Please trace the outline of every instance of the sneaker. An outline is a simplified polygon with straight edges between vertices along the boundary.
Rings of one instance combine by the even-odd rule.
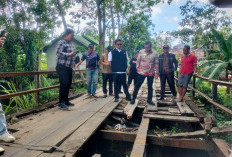
[[[135,99],[132,99],[130,102],[130,104],[135,104]]]
[[[106,98],[107,96],[107,94],[105,92],[103,97]]]
[[[95,94],[91,96],[95,97],[93,98],[97,98],[99,97]]]
[[[69,102],[65,103],[67,106],[74,106],[76,105],[68,101]]]
[[[91,94],[87,94],[88,98],[89,97],[93,96]]]
[[[119,102],[119,99],[117,98],[115,98],[114,102]]]
[[[155,103],[152,101],[147,101],[148,104],[152,106],[155,106]]]
[[[114,96],[114,93],[112,93],[108,95],[113,96]]]
[[[66,103],[59,103],[58,106],[59,109],[64,110],[68,110],[68,106],[66,105],[64,104]]]
[[[3,155],[5,151],[1,146],[0,149],[0,155]]]
[[[14,142],[15,141],[15,137],[14,137],[10,134],[7,132],[1,135],[0,136],[0,140],[6,142]]]

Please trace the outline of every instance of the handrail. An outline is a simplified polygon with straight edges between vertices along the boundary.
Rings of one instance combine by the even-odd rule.
[[[31,90],[24,91],[20,92],[7,94],[3,95],[0,95],[0,100],[7,99],[17,96],[25,95],[27,94],[36,93],[41,91],[48,90],[56,88],[59,88],[60,85],[55,85],[53,86],[46,87],[42,88],[39,88]],[[80,80],[72,83],[73,84],[77,84],[81,82],[85,82],[87,80]]]
[[[196,77],[206,81],[210,82],[214,84],[223,86],[232,87],[232,83],[223,81],[215,80],[207,78],[202,76],[197,75],[193,75]]]
[[[35,75],[50,74],[56,74],[56,71],[31,71],[29,72],[0,72],[0,77],[9,77],[22,76]],[[84,71],[86,70],[75,70],[75,72],[79,72]]]

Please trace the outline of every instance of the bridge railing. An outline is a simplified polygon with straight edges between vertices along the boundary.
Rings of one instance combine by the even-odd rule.
[[[231,116],[232,116],[232,110],[231,110],[216,102],[218,98],[218,85],[222,86],[231,87],[232,87],[232,83],[223,81],[215,80],[207,78],[202,76],[196,75],[194,75],[193,78],[192,86],[190,85],[189,84],[189,88],[192,89],[192,94],[194,99],[195,97],[195,93],[197,93],[204,98],[209,102],[212,104],[212,116],[215,117],[216,113],[216,108],[218,108],[223,111],[227,113]],[[205,93],[203,93],[196,89],[196,78],[198,78],[211,83],[212,85],[212,98],[208,97]]]
[[[35,89],[30,90],[22,91],[19,92],[6,94],[0,95],[0,100],[7,99],[18,96],[20,96],[33,93],[35,94],[35,102],[37,107],[38,107],[39,101],[39,92],[42,91],[48,90],[56,88],[59,88],[60,85],[59,84],[57,85],[41,88],[39,88],[39,75],[52,74],[57,74],[56,71],[35,71],[33,72],[1,72],[0,74],[0,78],[12,77],[23,76],[28,76],[32,75],[35,76]],[[76,84],[85,82],[86,80],[84,78],[82,73],[80,73],[86,70],[75,70],[74,74],[79,74],[81,75],[81,79],[82,80],[74,81],[74,79],[72,84]]]

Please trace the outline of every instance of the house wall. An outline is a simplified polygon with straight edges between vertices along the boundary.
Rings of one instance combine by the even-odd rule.
[[[47,54],[47,70],[55,70],[56,64],[56,50],[58,42],[54,44],[48,48],[46,52]],[[85,61],[78,67],[82,70],[85,69],[85,65],[86,63]],[[79,53],[77,54],[80,58],[81,60],[82,55],[83,54]],[[74,47],[78,46],[77,43],[73,42]]]

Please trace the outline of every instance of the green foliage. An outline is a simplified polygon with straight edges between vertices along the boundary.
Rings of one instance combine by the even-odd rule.
[[[150,40],[149,28],[153,27],[152,23],[148,16],[143,13],[138,13],[140,14],[135,14],[129,18],[127,24],[122,27],[121,36],[124,43],[124,46],[123,46],[127,51],[129,55],[129,56],[133,56],[135,51],[138,50],[143,49],[144,47],[144,43],[148,40]]]

